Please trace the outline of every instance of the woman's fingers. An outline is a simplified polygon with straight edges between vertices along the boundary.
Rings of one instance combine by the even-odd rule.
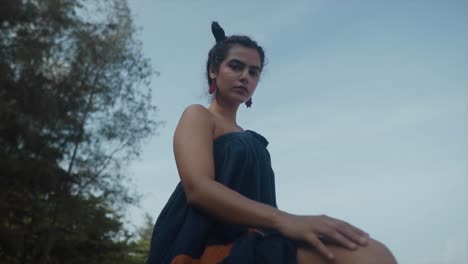
[[[331,226],[326,225],[324,226],[318,230],[319,234],[320,237],[326,242],[331,242],[339,245],[352,250],[356,248],[357,246],[353,241],[346,237],[342,234],[339,231],[337,227]]]
[[[349,249],[353,250],[357,248],[357,245],[347,238],[338,232],[334,231],[335,232],[332,232],[330,236],[328,234],[327,236],[331,237],[335,241],[345,247]]]
[[[330,250],[314,235],[313,235],[306,237],[307,242],[308,242],[321,254],[326,258],[329,259],[334,259],[334,256]]]
[[[365,232],[343,221],[329,217],[325,215],[320,215],[318,216],[291,216],[285,219],[290,221],[284,221],[284,228],[280,229],[283,234],[292,238],[306,242],[315,248],[321,255],[330,260],[334,258],[333,253],[328,249],[324,243],[333,243],[351,250],[357,249],[359,245],[364,246],[369,238]]]
[[[367,234],[362,234],[357,232],[351,228],[343,228],[340,232],[351,239],[358,244],[363,246],[367,245],[368,241],[369,238]]]
[[[344,221],[328,217],[330,227],[340,234],[340,235],[333,234],[333,238],[345,246],[351,248],[352,244],[356,243],[362,246],[366,245],[368,241],[368,234],[360,229]]]
[[[363,246],[367,244],[369,238],[368,234],[358,228],[351,225],[347,223],[344,223],[344,224],[338,227],[338,231],[342,234],[350,239],[356,243]]]

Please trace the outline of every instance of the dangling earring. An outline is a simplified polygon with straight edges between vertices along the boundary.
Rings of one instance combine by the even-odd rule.
[[[209,94],[213,94],[215,92],[216,88],[216,83],[215,79],[213,79],[211,84],[210,85],[209,90]]]
[[[250,108],[252,104],[252,98],[249,99],[249,100],[245,102],[245,105],[248,107],[246,108]]]

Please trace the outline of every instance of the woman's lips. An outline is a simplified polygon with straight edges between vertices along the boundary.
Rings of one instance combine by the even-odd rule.
[[[248,89],[244,86],[235,86],[237,87],[233,87],[238,90],[242,90],[243,92],[248,93]]]

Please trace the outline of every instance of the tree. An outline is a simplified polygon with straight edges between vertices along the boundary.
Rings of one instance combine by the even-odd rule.
[[[80,0],[5,0],[0,5],[0,217],[0,262],[20,263],[121,263],[127,259],[130,234],[123,228],[121,211],[125,207],[136,202],[138,197],[125,186],[125,166],[139,154],[142,142],[154,133],[160,123],[153,120],[156,108],[151,102],[150,78],[154,72],[148,59],[143,56],[126,0],[109,0],[97,2]]]
[[[131,243],[131,255],[129,263],[132,264],[138,264],[145,263],[148,257],[151,239],[154,225],[154,221],[150,215],[146,213],[145,216],[145,221],[143,225],[137,231],[138,238],[136,242]]]

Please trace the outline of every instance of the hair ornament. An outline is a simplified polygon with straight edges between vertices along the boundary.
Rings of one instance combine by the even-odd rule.
[[[218,22],[213,21],[211,27],[212,32],[216,40],[216,43],[218,43],[226,39],[226,36],[224,31],[218,23]]]

